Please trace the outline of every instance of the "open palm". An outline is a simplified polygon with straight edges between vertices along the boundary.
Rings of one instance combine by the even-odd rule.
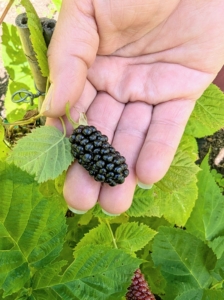
[[[69,205],[79,210],[87,210],[93,206],[98,199],[105,210],[112,213],[121,213],[130,206],[137,179],[146,184],[151,184],[162,178],[169,167],[195,102],[209,84],[213,81],[224,62],[224,2],[216,0],[211,1],[170,0],[165,3],[143,0],[137,2],[131,1],[79,1],[65,0],[63,5],[49,51],[49,60],[53,90],[51,109],[45,114],[52,117],[64,114],[65,103],[69,100],[75,108],[72,112],[75,118],[78,110],[87,112],[88,121],[108,136],[115,148],[125,156],[129,165],[130,173],[124,184],[115,187],[103,186],[93,180],[83,168],[76,163],[69,169],[64,190],[65,197]],[[57,124],[55,120],[49,118],[48,124]]]

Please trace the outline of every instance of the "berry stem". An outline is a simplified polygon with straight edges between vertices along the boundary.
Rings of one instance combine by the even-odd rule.
[[[69,121],[72,125],[75,130],[79,125],[89,126],[88,125],[87,119],[85,114],[83,113],[77,112],[80,114],[78,123],[73,120],[70,113],[70,104],[71,103],[67,102],[66,107],[66,115]]]
[[[59,117],[60,120],[62,124],[63,130],[63,135],[65,138],[66,134],[66,129],[64,121],[62,118],[63,117]]]
[[[75,130],[79,125],[79,124],[74,121],[71,116],[70,111],[70,104],[71,103],[67,102],[66,107],[66,115],[69,121],[72,125]]]

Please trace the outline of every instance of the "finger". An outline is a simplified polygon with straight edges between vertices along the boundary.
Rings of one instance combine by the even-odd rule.
[[[54,117],[63,115],[65,111],[65,105],[69,100],[71,107],[78,100],[83,90],[86,78],[87,70],[93,62],[95,58],[99,41],[94,16],[94,11],[90,0],[63,0],[61,9],[55,29],[48,51],[48,59],[50,70],[50,80],[52,84],[43,107],[46,116]]]
[[[117,214],[121,213],[125,211],[130,207],[133,197],[137,181],[135,169],[137,159],[145,138],[150,122],[151,114],[152,110],[152,106],[142,102],[137,102],[133,103],[129,103],[126,105],[118,125],[113,141],[112,145],[122,154],[126,159],[130,173],[123,184],[112,187],[105,185],[102,187],[99,198],[99,202],[102,208],[106,211],[112,214]]]
[[[96,96],[96,92],[97,93],[95,89],[87,79],[82,94],[78,100],[75,104],[70,110],[70,113],[73,120],[78,123],[79,117],[81,112],[86,113],[89,107],[93,101]],[[63,131],[63,127],[61,122],[59,118],[47,118],[46,123],[46,125],[53,126],[54,126],[60,130]],[[73,128],[72,124],[69,121],[65,115],[62,117],[66,127],[66,130],[67,136],[71,135]]]
[[[64,195],[65,199],[69,205],[77,210],[87,210],[93,207],[97,201],[100,192],[101,184],[93,179],[85,169],[76,162],[69,168],[66,178],[64,188]],[[123,110],[124,105],[116,101],[110,96],[104,93],[99,93],[94,100],[87,112],[88,123],[91,125],[96,126],[102,133],[107,135],[110,141],[112,140],[114,132]]]
[[[137,176],[142,183],[147,184],[152,184],[160,180],[166,173],[172,161],[190,115],[195,105],[195,101],[181,100],[174,100],[159,104],[154,108],[152,118],[146,139],[139,156],[136,167]]]

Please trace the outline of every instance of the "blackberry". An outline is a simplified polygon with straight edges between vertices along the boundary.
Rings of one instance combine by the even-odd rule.
[[[143,274],[142,274],[140,269],[137,269],[134,274],[131,285],[129,286],[128,291],[126,295],[126,300],[156,300],[155,296],[152,294],[149,288],[148,284],[145,279]]]
[[[125,180],[129,173],[125,158],[108,143],[108,138],[99,131],[93,126],[81,125],[74,130],[69,140],[71,144],[71,152],[73,156],[77,159],[78,163],[82,165],[96,181],[109,184],[110,186],[114,186],[118,184],[122,184]]]

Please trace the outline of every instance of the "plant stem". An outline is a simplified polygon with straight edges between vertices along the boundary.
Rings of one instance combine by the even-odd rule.
[[[65,138],[66,135],[66,129],[64,121],[61,116],[60,118],[59,116],[59,118],[61,122],[63,127],[63,132]]]
[[[71,116],[70,111],[70,104],[71,103],[67,102],[66,107],[66,116],[71,124],[72,124],[73,128],[75,129],[80,125],[74,121]]]
[[[219,285],[224,283],[224,280],[222,280],[222,281],[217,283],[210,288],[212,291],[212,289],[216,289],[217,285],[218,287]]]
[[[116,242],[116,240],[114,236],[113,232],[109,223],[107,219],[106,222],[106,223],[108,227],[111,234],[113,243],[115,248],[118,249]]]
[[[15,0],[9,0],[8,4],[7,5],[0,18],[0,26],[4,20],[4,19],[6,16],[12,5],[14,1]]]

